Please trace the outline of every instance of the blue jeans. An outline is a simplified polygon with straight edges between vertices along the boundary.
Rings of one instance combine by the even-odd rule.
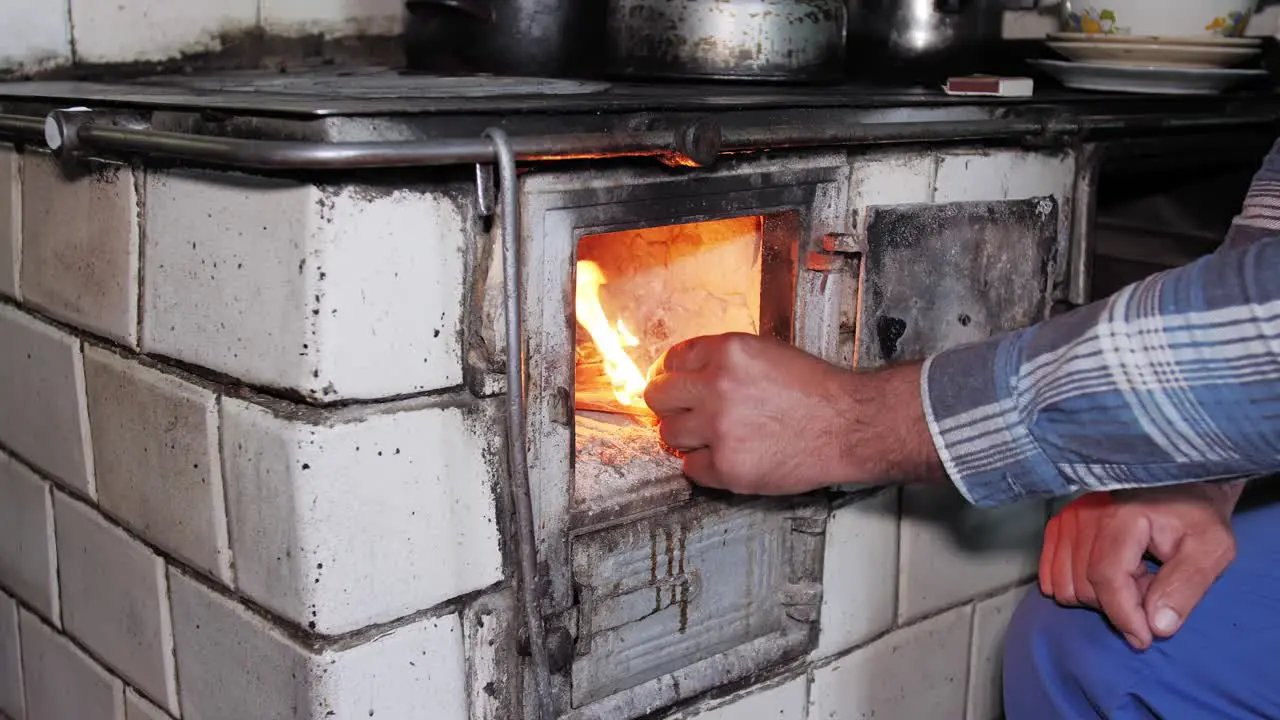
[[[1033,588],[1013,616],[1006,641],[1004,661],[1004,695],[1007,720],[1064,720],[1149,718],[1203,720],[1246,718],[1280,718],[1280,502],[1237,512],[1233,522],[1238,546],[1236,561],[1213,586],[1173,638],[1158,641],[1145,653],[1132,650],[1097,611],[1060,607]]]

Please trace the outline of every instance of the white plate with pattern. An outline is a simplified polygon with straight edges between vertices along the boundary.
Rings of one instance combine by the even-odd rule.
[[[1186,68],[1128,66],[1046,60],[1031,60],[1030,63],[1048,72],[1069,88],[1099,91],[1153,94],[1212,95],[1248,81],[1268,76],[1267,70],[1257,69]]]

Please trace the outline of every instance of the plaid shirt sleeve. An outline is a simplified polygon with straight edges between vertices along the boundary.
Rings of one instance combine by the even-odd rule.
[[[1240,479],[1280,470],[1280,146],[1278,142],[1254,180],[1242,211],[1219,251],[1190,265],[1152,276],[1100,301],[1017,332],[937,354],[926,362],[921,376],[924,405],[934,443],[953,483],[972,504],[992,507],[1026,498],[1212,480]]]

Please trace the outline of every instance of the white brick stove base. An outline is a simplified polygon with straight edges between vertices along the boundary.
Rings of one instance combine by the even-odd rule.
[[[430,398],[329,409],[308,408],[205,379],[135,352],[142,336],[149,348],[329,400],[446,389],[459,384],[464,261],[456,246],[448,263],[430,258],[442,248],[422,241],[438,215],[442,242],[460,243],[460,215],[452,200],[417,205],[393,196],[371,202],[296,184],[285,192],[295,203],[267,202],[252,213],[225,198],[244,199],[243,182],[182,184],[134,167],[100,168],[81,180],[65,180],[47,158],[0,149],[0,713],[14,720],[153,720],[160,718],[466,717],[478,699],[468,686],[464,636],[460,598],[503,580],[495,498],[501,473],[501,439],[492,432],[501,403],[450,390]],[[259,230],[239,249],[220,234],[236,228],[215,224],[189,233],[171,220],[205,207]],[[246,318],[263,316],[260,288],[279,280],[295,310],[256,336]],[[183,262],[179,246],[203,239],[229,249],[224,267]],[[276,335],[301,337],[305,357],[273,376]],[[249,267],[243,317],[225,294],[234,273]],[[269,254],[272,246],[291,248],[286,274],[273,279]],[[208,327],[192,323],[191,311],[202,307],[224,313]],[[175,344],[169,327],[201,327]],[[143,244],[151,251],[149,283],[142,283]],[[431,272],[405,264],[417,251]],[[218,339],[227,327],[247,345]],[[226,354],[206,359],[201,351],[220,346]],[[140,297],[150,322],[137,323]],[[351,327],[369,340],[349,343]],[[82,222],[91,209],[100,225]],[[156,221],[146,234],[139,219]]]
[[[459,247],[474,218],[461,194],[420,190],[390,194],[262,182],[230,175],[173,175],[119,167],[71,183],[52,171],[47,159],[0,150],[0,714],[16,720],[281,717],[300,720],[367,717],[508,720],[511,670],[502,640],[515,615],[499,549],[497,491],[502,474],[501,398],[478,400],[460,388],[462,311],[469,273]],[[1007,618],[1033,570],[1044,508],[1034,505],[992,513],[962,508],[947,494],[895,489],[835,509],[829,526],[822,628],[810,659],[736,695],[699,701],[671,718],[837,720],[862,716],[989,719],[998,710],[998,650]],[[895,193],[945,195],[948,189],[912,185],[920,168],[948,177],[984,161],[1018,172],[1019,163],[998,153],[986,161],[959,153],[946,161],[863,162],[859,178],[887,169],[904,181],[855,187],[860,204]],[[93,231],[110,242],[85,242],[83,222],[60,234],[56,209],[63,204],[93,205],[113,222]],[[376,399],[346,407],[319,408],[287,402],[225,383],[201,367],[317,401]],[[1005,177],[984,164],[972,177]],[[431,395],[399,401],[386,398],[423,391]]]

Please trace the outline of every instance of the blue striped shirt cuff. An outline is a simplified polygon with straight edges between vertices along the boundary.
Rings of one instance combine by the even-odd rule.
[[[921,375],[925,414],[934,443],[947,474],[967,501],[979,507],[996,507],[1029,498],[1065,495],[1071,491],[1029,432],[1029,425],[1009,399],[1006,391],[1016,372],[1010,368],[1008,339],[999,338],[939,353],[926,360]],[[991,399],[995,402],[985,403],[978,399]]]

